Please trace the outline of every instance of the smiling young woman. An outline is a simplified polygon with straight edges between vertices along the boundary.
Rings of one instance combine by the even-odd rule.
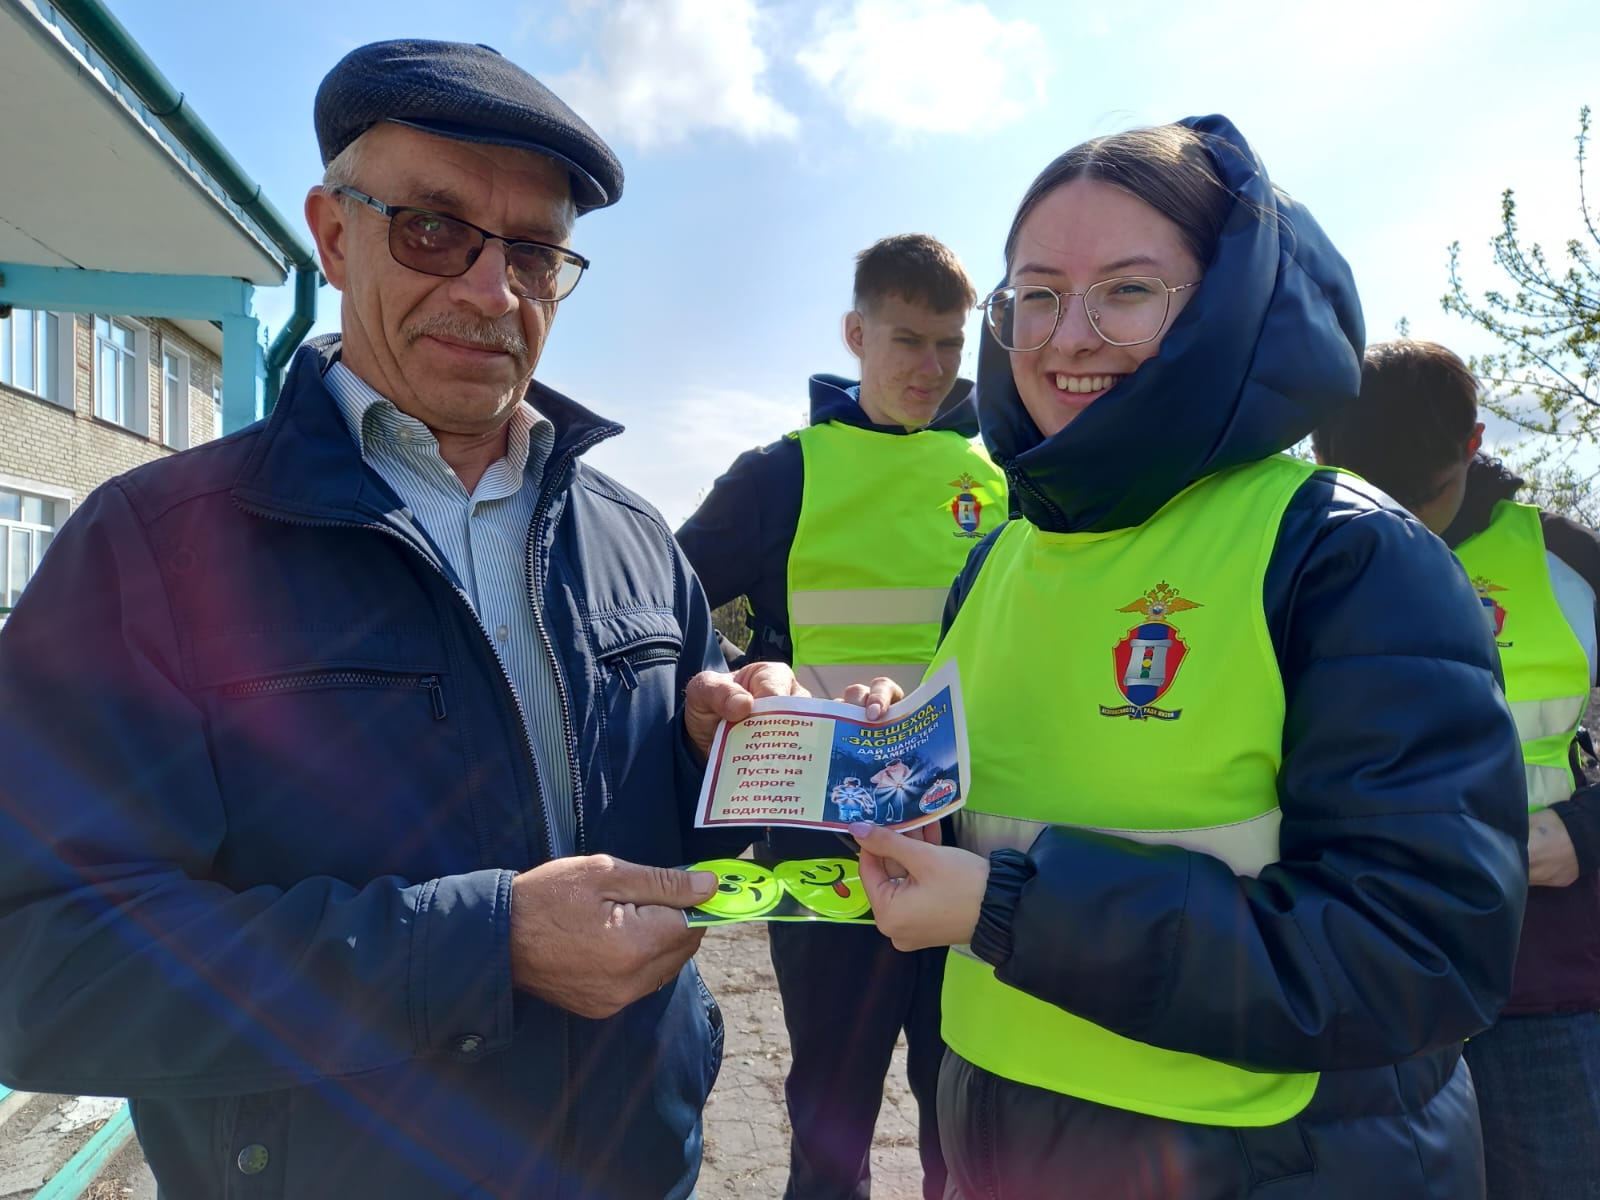
[[[1474,595],[1440,544],[1371,487],[1282,454],[1357,394],[1364,329],[1350,270],[1305,209],[1274,189],[1247,143],[1224,117],[1208,117],[1088,142],[1053,161],[1024,196],[1006,245],[1007,284],[986,299],[978,385],[984,440],[1012,484],[1015,519],[979,546],[956,584],[936,662],[959,661],[973,753],[967,804],[954,820],[954,847],[863,830],[862,872],[879,926],[902,948],[952,945],[945,978],[940,1131],[956,1196],[1218,1199],[1240,1197],[1482,1195],[1482,1161],[1473,1095],[1460,1041],[1490,1024],[1508,986],[1526,888],[1522,773],[1516,737]]]

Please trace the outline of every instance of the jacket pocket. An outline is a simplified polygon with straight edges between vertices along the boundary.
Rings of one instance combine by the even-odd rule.
[[[615,653],[602,660],[602,665],[616,676],[626,691],[637,691],[640,685],[640,673],[652,665],[676,665],[682,647],[676,643],[657,642],[646,644]]]
[[[682,729],[674,717],[682,702],[680,660],[684,636],[673,610],[651,606],[591,614],[586,623],[590,657],[587,676],[589,703],[578,705],[577,751],[585,783],[584,798],[589,845],[634,861],[671,865],[682,862],[677,847],[681,817],[671,796]]]
[[[1264,1127],[1243,1127],[1236,1131],[1238,1145],[1247,1165],[1250,1181],[1254,1187],[1262,1187],[1291,1179],[1311,1176],[1315,1165],[1299,1119],[1291,1119],[1276,1125]]]
[[[223,699],[241,699],[250,696],[273,696],[291,691],[320,691],[332,688],[419,688],[427,693],[427,701],[438,723],[449,715],[445,707],[445,686],[436,674],[417,675],[391,670],[308,670],[289,675],[277,675],[227,685],[222,688]]]
[[[664,667],[669,681],[675,674],[674,670],[682,651],[682,634],[674,614],[670,610],[647,609],[608,614],[591,618],[590,624],[596,658],[605,676],[608,690],[615,684],[625,693],[635,693]]]
[[[293,692],[332,689],[383,688],[418,688],[426,693],[434,720],[444,720],[448,714],[440,675],[434,673],[420,674],[363,670],[334,670],[302,672],[228,684],[222,690],[223,698],[230,699],[264,696]]]
[[[325,875],[359,886],[383,874],[418,881],[484,866],[486,836],[465,739],[473,707],[453,676],[437,668],[431,655],[418,654],[388,662],[326,660],[318,665],[257,663],[253,672],[235,671],[195,697],[206,712],[208,748],[226,819],[226,836],[216,861],[219,879],[237,888],[266,884],[288,887],[310,876]]]

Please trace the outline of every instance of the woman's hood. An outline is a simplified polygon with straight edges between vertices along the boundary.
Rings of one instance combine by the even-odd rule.
[[[1235,198],[1201,285],[1167,333],[1159,351],[1052,437],[1044,439],[1023,406],[1013,382],[1009,354],[985,331],[980,348],[977,384],[979,411],[986,443],[1011,480],[1013,499],[1027,519],[1052,532],[1101,531],[1140,524],[1189,484],[1221,469],[1264,458],[1296,444],[1359,391],[1365,330],[1351,270],[1306,209],[1273,187],[1261,162],[1229,120],[1216,114],[1179,122],[1206,136],[1218,174]]]

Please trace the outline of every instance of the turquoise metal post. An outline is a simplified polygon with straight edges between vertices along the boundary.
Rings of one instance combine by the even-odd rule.
[[[259,419],[258,382],[260,366],[259,325],[254,316],[235,314],[223,317],[223,433],[231,433]]]
[[[264,410],[270,412],[276,403],[281,387],[285,367],[314,321],[317,289],[323,281],[320,272],[314,269],[297,268],[295,280],[295,308],[288,322],[269,347],[265,361],[265,389]]]

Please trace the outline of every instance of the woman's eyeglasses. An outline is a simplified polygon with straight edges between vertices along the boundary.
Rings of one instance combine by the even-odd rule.
[[[1069,297],[1080,297],[1090,325],[1105,342],[1120,347],[1139,345],[1157,338],[1165,325],[1173,294],[1199,285],[1198,281],[1170,287],[1159,277],[1121,276],[1099,281],[1083,292],[1060,291],[1038,284],[1013,285],[995,290],[978,303],[990,332],[1005,349],[1026,353],[1042,348],[1052,339],[1063,316],[1062,302]]]

